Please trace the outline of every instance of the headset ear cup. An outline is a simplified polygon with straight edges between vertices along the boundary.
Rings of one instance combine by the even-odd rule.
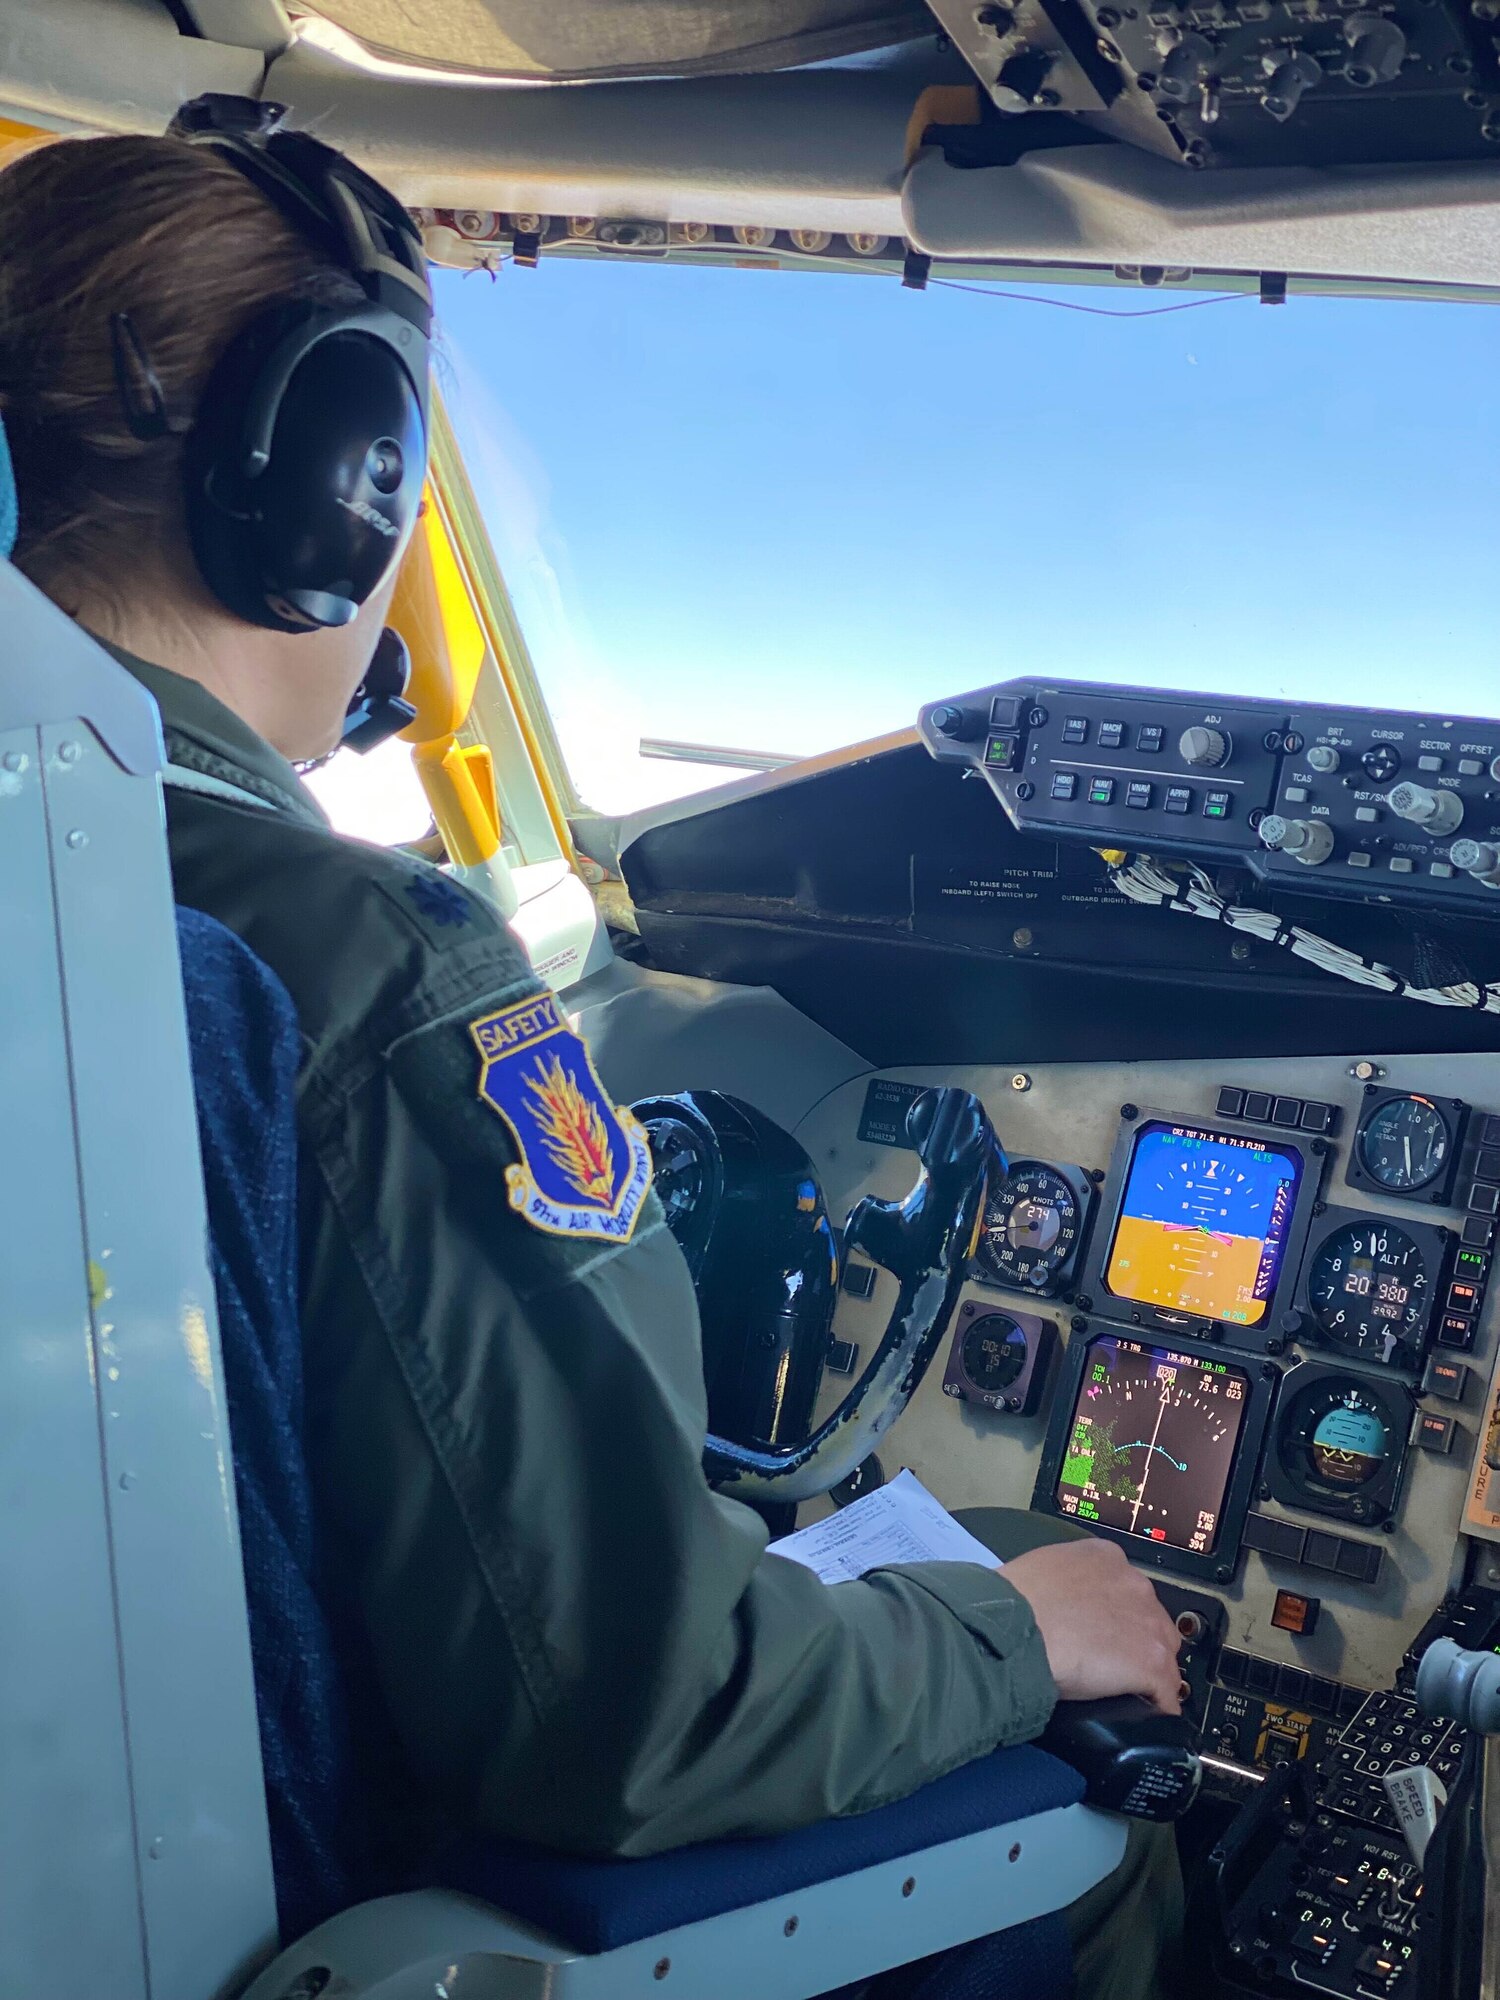
[[[218,600],[237,616],[263,628],[295,632],[348,623],[388,579],[404,551],[420,505],[426,465],[425,343],[408,359],[415,336],[392,315],[365,304],[342,312],[309,306],[276,309],[251,323],[225,353],[210,379],[183,459],[188,528],[198,570]],[[254,416],[267,443],[264,465],[254,466],[246,443]]]

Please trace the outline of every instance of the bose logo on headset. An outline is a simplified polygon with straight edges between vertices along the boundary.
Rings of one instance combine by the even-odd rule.
[[[398,526],[367,501],[361,500],[349,501],[335,495],[338,504],[364,521],[382,535],[396,539],[402,532]]]
[[[245,177],[359,289],[346,306],[294,301],[270,306],[252,320],[215,365],[184,443],[188,522],[196,564],[220,603],[251,624],[291,633],[347,624],[390,579],[418,518],[426,472],[432,304],[421,240],[414,223],[395,198],[340,153],[305,134],[280,130],[284,107],[211,94],[182,107],[168,135],[208,147]]]

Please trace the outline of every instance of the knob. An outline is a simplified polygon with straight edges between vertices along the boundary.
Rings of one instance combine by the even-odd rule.
[[[1464,807],[1462,798],[1453,791],[1435,791],[1409,781],[1404,781],[1393,788],[1388,798],[1389,806],[1398,816],[1419,826],[1435,836],[1442,837],[1456,832],[1463,819]]]
[[[931,726],[936,733],[950,740],[959,742],[972,740],[984,733],[984,718],[977,712],[952,704],[939,704],[928,713]]]
[[[1215,57],[1213,45],[1201,34],[1188,31],[1173,43],[1169,41],[1158,71],[1157,93],[1160,97],[1172,102],[1185,103],[1198,94],[1199,86],[1212,73]]]
[[[1299,51],[1280,57],[1266,55],[1262,60],[1267,72],[1267,81],[1262,102],[1265,111],[1278,122],[1284,122],[1292,116],[1305,92],[1321,80],[1323,73],[1321,66],[1314,58],[1304,52]]]
[[[1340,765],[1339,751],[1331,745],[1312,745],[1306,753],[1306,763],[1312,771],[1322,774],[1330,774],[1337,771]]]
[[[1316,866],[1326,861],[1335,849],[1332,828],[1323,820],[1288,820],[1278,814],[1269,814],[1260,822],[1259,837],[1266,847],[1289,854],[1305,865]]]
[[[1179,753],[1189,766],[1208,767],[1223,765],[1227,760],[1229,751],[1228,740],[1219,730],[1197,724],[1184,730],[1179,740]]]
[[[1500,886],[1500,850],[1492,844],[1464,838],[1454,842],[1450,850],[1449,859],[1454,867],[1485,883]]]
[[[1350,51],[1343,68],[1346,81],[1356,88],[1370,88],[1380,82],[1389,82],[1400,72],[1407,52],[1407,37],[1398,23],[1378,14],[1358,13],[1344,20],[1343,34]]]

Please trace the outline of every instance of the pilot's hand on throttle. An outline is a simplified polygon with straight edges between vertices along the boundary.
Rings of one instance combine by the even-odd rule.
[[[1164,1714],[1180,1713],[1179,1635],[1147,1579],[1132,1567],[1117,1544],[1091,1539],[1039,1547],[1004,1564],[1003,1575],[1030,1602],[1061,1700],[1092,1700],[1127,1694],[1139,1694]]]

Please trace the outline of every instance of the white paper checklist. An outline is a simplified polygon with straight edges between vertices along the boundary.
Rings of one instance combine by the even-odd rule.
[[[932,1561],[976,1563],[991,1569],[999,1567],[998,1558],[954,1519],[909,1470],[902,1470],[891,1482],[828,1517],[770,1544],[767,1552],[804,1565],[829,1584],[856,1580],[871,1570],[889,1565]]]

